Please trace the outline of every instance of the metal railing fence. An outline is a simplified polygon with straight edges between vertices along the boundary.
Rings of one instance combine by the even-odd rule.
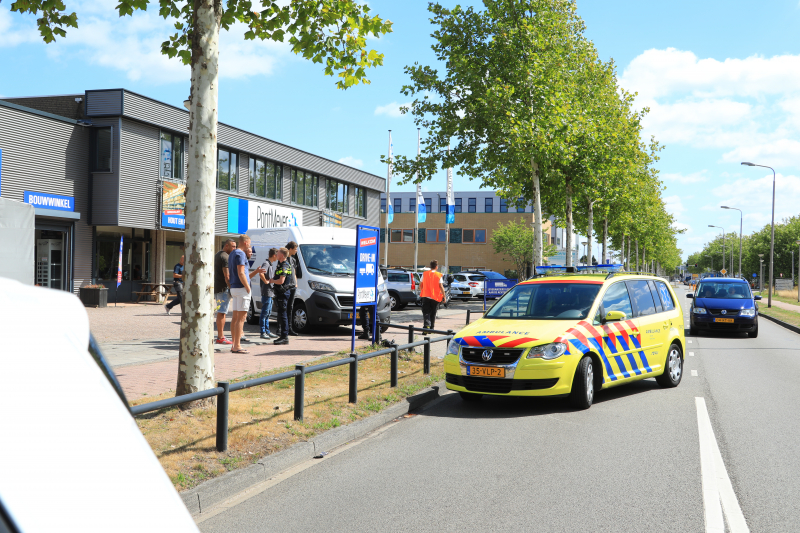
[[[347,358],[308,366],[300,364],[296,365],[294,370],[235,383],[220,381],[215,388],[130,407],[130,413],[134,416],[217,396],[216,450],[222,452],[227,450],[229,393],[236,391],[289,379],[294,379],[294,420],[302,421],[304,414],[305,376],[312,373],[349,364],[349,403],[357,404],[358,394],[358,362],[382,355],[391,354],[390,386],[393,388],[398,386],[398,364],[400,351],[423,346],[423,374],[430,375],[430,344],[444,341],[449,342],[454,336],[453,330],[443,331],[402,325],[379,323],[379,325],[408,330],[409,343],[401,345],[394,344],[390,347],[363,354],[351,353]],[[414,341],[415,332],[443,335],[438,337],[425,336],[422,340]]]

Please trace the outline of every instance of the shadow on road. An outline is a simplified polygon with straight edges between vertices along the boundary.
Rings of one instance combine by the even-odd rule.
[[[433,417],[474,419],[497,418],[512,418],[547,415],[561,413],[569,413],[577,410],[571,406],[568,398],[499,396],[484,395],[482,400],[477,402],[469,402],[462,400],[458,394],[449,394],[431,410],[426,410],[422,415]],[[649,393],[661,389],[654,379],[646,379],[628,384],[597,392],[594,399],[595,406],[630,396]]]

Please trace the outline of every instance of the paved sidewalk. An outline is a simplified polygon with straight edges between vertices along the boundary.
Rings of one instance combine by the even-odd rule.
[[[215,375],[217,380],[228,380],[267,370],[306,362],[350,348],[350,328],[338,328],[322,329],[319,333],[290,338],[290,345],[276,346],[271,343],[265,343],[255,334],[245,334],[254,342],[245,346],[251,354],[232,354],[229,346],[214,345],[221,351],[215,353]],[[177,377],[177,340],[169,342],[137,341],[107,344],[103,348],[106,353],[115,355],[117,363],[112,363],[116,374],[128,398],[133,399],[161,394],[175,389]],[[457,331],[464,326],[466,312],[462,310],[444,310],[445,316],[437,318],[436,329],[444,331],[451,329]],[[147,356],[161,355],[170,359],[140,364],[133,360],[138,357],[132,348],[137,346],[146,347],[153,352]],[[393,339],[399,344],[407,342],[407,331],[391,328],[384,334],[384,338]],[[366,346],[368,341],[356,340],[357,346]],[[440,352],[438,346],[434,353]]]
[[[782,309],[800,313],[800,305],[789,304],[773,299],[771,304],[776,307],[782,308]],[[761,303],[765,303],[767,297],[765,296]]]

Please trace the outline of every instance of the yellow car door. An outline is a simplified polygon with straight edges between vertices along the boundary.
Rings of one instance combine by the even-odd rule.
[[[646,373],[656,373],[661,370],[666,359],[665,355],[663,324],[663,318],[658,311],[661,307],[660,302],[657,309],[653,293],[647,279],[631,280],[625,282],[630,293],[636,315],[634,322],[638,328],[639,334],[636,339],[641,357],[646,367]]]
[[[591,326],[585,328],[593,337],[592,343],[601,357],[606,377],[606,383],[610,385],[632,379],[644,373],[643,366],[637,354],[636,329],[634,322],[634,312],[629,293],[624,281],[619,281],[608,286],[602,297],[601,304]],[[605,319],[613,312],[621,313],[623,317],[610,320]]]
[[[651,289],[657,302],[661,304],[661,311],[664,357],[666,357],[672,339],[679,336],[684,325],[682,312],[674,300],[671,292],[665,282],[657,280],[650,280]]]

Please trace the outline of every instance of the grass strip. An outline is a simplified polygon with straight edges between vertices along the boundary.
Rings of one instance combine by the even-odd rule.
[[[800,313],[783,309],[775,306],[768,308],[764,305],[760,305],[759,308],[758,313],[770,316],[794,326],[800,327]]]
[[[443,360],[431,357],[431,375],[422,375],[422,353],[401,352],[398,367],[398,387],[390,388],[390,355],[380,356],[359,362],[359,395],[357,404],[348,404],[348,386],[349,364],[305,375],[304,422],[293,421],[294,383],[291,379],[234,392],[229,395],[229,422],[228,451],[220,453],[215,450],[216,406],[185,410],[170,408],[135,416],[137,424],[177,489],[187,490],[206,480],[224,473],[256,462],[261,458],[328,430],[369,416],[444,379]],[[242,377],[232,383],[292,370],[292,365]],[[131,403],[135,405],[171,397],[171,392],[159,396],[143,398]],[[348,356],[347,350],[315,361],[314,365]],[[369,346],[359,349],[359,353],[367,353],[378,348]]]

